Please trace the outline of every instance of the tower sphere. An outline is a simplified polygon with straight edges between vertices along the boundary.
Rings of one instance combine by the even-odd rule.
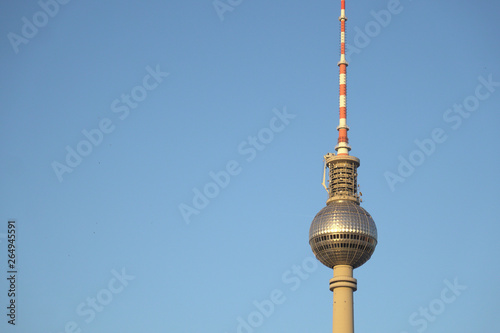
[[[312,222],[309,233],[309,242],[313,252],[318,260],[326,266],[332,268],[337,265],[348,265],[356,268],[362,265],[370,258],[373,253],[377,243],[377,231],[375,223],[369,213],[358,204],[352,201],[335,201],[331,202],[316,215]]]

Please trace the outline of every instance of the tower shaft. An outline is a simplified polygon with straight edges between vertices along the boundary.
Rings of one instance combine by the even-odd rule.
[[[354,333],[353,299],[353,292],[357,290],[357,280],[353,276],[353,267],[346,265],[338,265],[334,267],[334,276],[330,281],[330,290],[333,291],[334,296],[333,311],[333,333]]]

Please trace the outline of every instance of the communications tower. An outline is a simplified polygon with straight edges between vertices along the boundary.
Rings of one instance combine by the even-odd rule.
[[[339,102],[340,120],[337,129],[339,133],[338,143],[335,148],[336,154],[329,153],[325,155],[325,172],[329,168],[328,186],[323,183],[328,192],[329,197],[324,208],[320,210],[312,221],[309,233],[309,243],[317,259],[327,267],[333,268],[333,277],[330,281],[330,289],[333,293],[333,333],[354,333],[353,304],[353,292],[357,290],[357,281],[353,276],[353,269],[363,265],[372,255],[377,244],[377,231],[375,223],[369,213],[360,206],[361,199],[358,193],[357,174],[357,169],[360,165],[360,160],[349,154],[350,149],[347,133],[349,129],[346,120],[346,72],[348,64],[345,57],[345,27],[347,19],[345,8],[345,0],[341,0],[341,14],[339,18],[341,29],[341,54],[339,64],[339,83],[340,91]]]

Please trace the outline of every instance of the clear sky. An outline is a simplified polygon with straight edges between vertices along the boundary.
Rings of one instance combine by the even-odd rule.
[[[5,333],[134,332],[331,332],[332,294],[327,287],[333,271],[314,261],[308,242],[309,225],[328,197],[321,185],[324,155],[335,150],[338,120],[339,0],[220,0],[209,0],[125,1],[28,0],[0,2],[1,109],[0,124],[0,331]],[[379,243],[371,260],[353,272],[359,284],[355,297],[355,332],[389,333],[440,332],[499,332],[500,285],[498,204],[499,200],[500,86],[499,1],[361,0],[347,1],[348,87],[348,119],[351,154],[360,158],[359,178],[365,209],[371,213],[378,227]],[[16,298],[8,297],[7,226],[9,219],[16,219]],[[16,326],[7,323],[10,299],[16,300]]]

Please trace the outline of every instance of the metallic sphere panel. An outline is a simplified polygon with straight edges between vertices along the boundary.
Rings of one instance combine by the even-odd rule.
[[[370,258],[374,251],[377,243],[377,231],[375,223],[369,213],[356,203],[349,201],[336,201],[330,203],[319,212],[312,221],[309,234],[309,241],[311,248],[318,260],[328,267],[332,267],[336,265],[349,265],[355,268],[360,266],[366,262]]]

